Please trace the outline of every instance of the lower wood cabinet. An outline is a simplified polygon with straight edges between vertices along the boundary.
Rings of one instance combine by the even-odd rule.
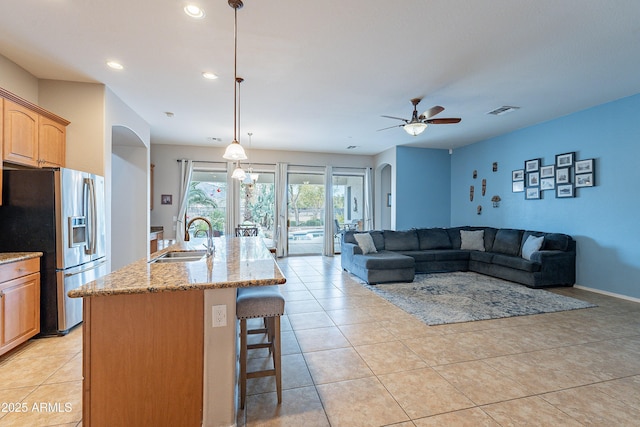
[[[40,332],[40,258],[33,258],[0,265],[0,354],[3,354],[19,345]]]

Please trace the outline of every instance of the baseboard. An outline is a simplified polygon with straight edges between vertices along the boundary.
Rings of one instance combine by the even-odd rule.
[[[579,289],[588,291],[609,296],[638,303],[640,303],[640,298],[637,298],[624,295],[606,291],[598,289],[577,285],[575,285],[572,287]]]

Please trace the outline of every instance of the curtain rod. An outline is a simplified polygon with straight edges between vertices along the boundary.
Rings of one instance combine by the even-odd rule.
[[[328,165],[309,165],[293,163],[287,163],[288,166],[301,167],[325,167]],[[334,166],[333,166],[333,169],[371,169],[367,166],[363,167]],[[217,161],[197,160],[193,160],[194,163],[218,163],[216,164],[225,163],[229,163],[226,161]],[[274,163],[259,163],[249,162],[250,165],[273,166],[276,164]],[[178,159],[175,161],[180,162],[187,161],[190,159]]]

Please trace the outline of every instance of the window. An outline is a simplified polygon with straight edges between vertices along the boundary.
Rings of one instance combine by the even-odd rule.
[[[199,216],[206,218],[210,220],[214,231],[214,235],[224,235],[227,212],[226,200],[227,180],[227,174],[226,170],[205,169],[194,169],[189,189],[188,203],[186,212],[188,222],[191,218]],[[196,221],[190,230],[191,234],[195,236],[201,230],[207,230],[207,226],[201,221]]]

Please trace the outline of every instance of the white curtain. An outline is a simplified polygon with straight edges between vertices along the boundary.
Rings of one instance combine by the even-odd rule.
[[[371,230],[374,228],[373,203],[374,198],[373,177],[373,172],[372,168],[366,168],[364,178],[364,201],[363,224],[363,230]]]
[[[185,235],[185,217],[188,203],[189,187],[191,182],[193,171],[193,160],[181,160],[181,179],[179,201],[179,210],[176,225],[176,242],[183,242]]]
[[[276,194],[275,206],[276,226],[275,234],[276,252],[276,257],[286,257],[288,254],[288,248],[287,205],[288,181],[288,165],[285,163],[277,163],[276,166],[275,182]]]
[[[240,203],[239,199],[240,195],[240,180],[232,178],[232,174],[236,166],[235,162],[227,162],[227,218],[225,234],[228,236],[235,236],[235,228],[240,222]]]
[[[333,170],[332,166],[326,166],[325,171],[325,198],[324,207],[325,205],[324,214],[324,231],[323,254],[325,256],[334,256],[334,231],[333,208]]]

